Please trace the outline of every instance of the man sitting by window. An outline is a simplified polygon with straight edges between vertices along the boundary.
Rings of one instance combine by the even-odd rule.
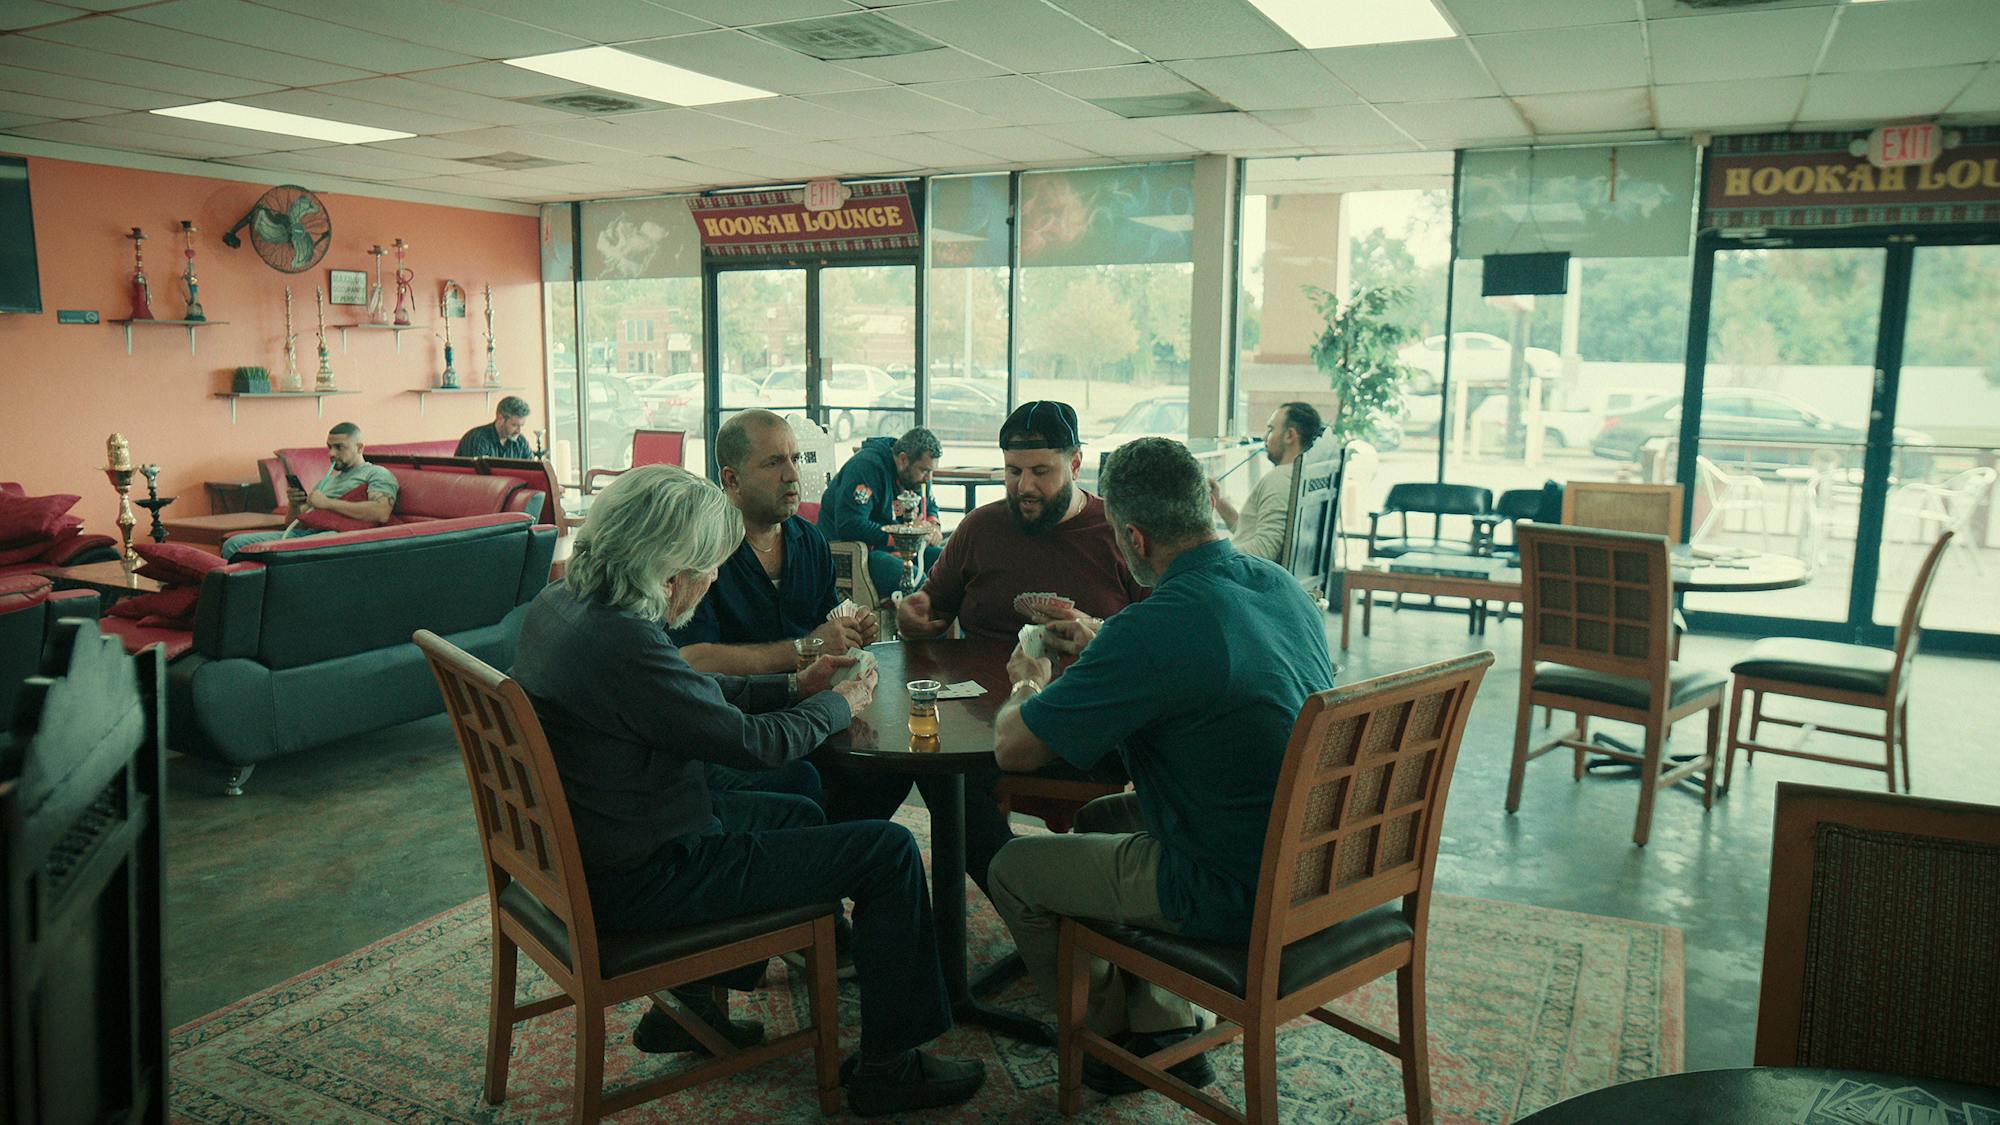
[[[954,533],[921,590],[901,600],[897,608],[898,628],[905,637],[925,638],[943,635],[955,617],[967,636],[1011,640],[1029,619],[1014,608],[1016,596],[1029,592],[1055,593],[1073,599],[1076,612],[1102,619],[1146,595],[1119,556],[1101,501],[1074,484],[1083,457],[1075,410],[1066,403],[1042,400],[1021,404],[1001,427],[999,441],[1006,467],[1005,498],[970,512]]]
[[[943,536],[936,526],[935,509],[928,482],[942,448],[932,431],[918,426],[894,440],[885,436],[867,439],[834,477],[822,499],[818,523],[828,540],[849,540],[869,544],[869,575],[878,594],[885,598],[898,589],[905,565],[884,525],[899,523],[894,507],[897,494],[906,491],[921,495],[920,508],[911,518],[932,524],[925,564],[934,561]]]
[[[990,870],[991,897],[1044,997],[1057,998],[1059,929],[1062,916],[1100,919],[1239,945],[1249,939],[1266,826],[1290,732],[1307,696],[1331,686],[1333,676],[1320,612],[1285,569],[1241,552],[1214,530],[1207,483],[1199,464],[1180,442],[1148,437],[1122,447],[1110,456],[1101,481],[1112,528],[1134,575],[1153,590],[1152,596],[1101,623],[1073,619],[1049,625],[1051,648],[1079,659],[1052,683],[1050,662],[1016,649],[1008,664],[1013,689],[996,717],[996,758],[1004,770],[1034,770],[1056,759],[1086,769],[1117,750],[1129,770],[1137,791],[1093,801],[1078,814],[1075,834],[1018,838],[1003,848]],[[1196,1033],[1200,1026],[1187,1002],[1096,962],[1086,1024],[1143,1057]],[[1086,1057],[1083,1081],[1103,1093],[1141,1088],[1119,1072]],[[1196,1087],[1215,1078],[1204,1055],[1196,1055],[1168,1069]]]
[[[827,689],[835,664],[852,664],[852,657],[826,658],[803,672],[745,677],[700,673],[683,660],[667,629],[685,625],[740,542],[741,520],[719,488],[675,466],[645,466],[623,473],[594,503],[563,578],[540,593],[524,618],[513,675],[534,704],[562,779],[598,924],[606,931],[662,930],[843,898],[854,899],[862,1029],[859,1054],[842,1069],[851,1109],[865,1116],[964,1102],[980,1087],[985,1073],[979,1061],[936,1058],[917,1049],[952,1026],[920,853],[909,831],[884,820],[827,826],[816,806],[801,797],[768,793],[710,791],[703,764],[767,770],[797,760],[852,719],[872,698],[872,672]],[[701,985],[674,991],[681,1001],[738,1045],[762,1042],[762,1025],[730,1022]],[[635,1044],[647,1051],[698,1050],[694,1039],[661,1012],[648,1012],[635,1031]],[[753,987],[761,965],[726,973],[713,983]]]
[[[454,451],[455,456],[529,459],[533,457],[532,449],[522,431],[531,410],[530,405],[519,396],[507,395],[499,402],[492,424],[473,427],[463,435]]]
[[[1240,512],[1222,497],[1219,482],[1211,480],[1209,484],[1215,511],[1232,533],[1237,550],[1276,562],[1290,522],[1294,463],[1311,448],[1325,428],[1317,409],[1307,402],[1282,403],[1267,423],[1265,454],[1275,468],[1260,478]]]
[[[222,545],[222,558],[229,559],[251,543],[320,534],[388,523],[401,487],[394,475],[384,468],[364,461],[360,427],[350,422],[342,422],[329,429],[326,444],[331,463],[327,475],[309,491],[296,484],[287,490],[289,523],[282,532],[245,532],[231,537]]]

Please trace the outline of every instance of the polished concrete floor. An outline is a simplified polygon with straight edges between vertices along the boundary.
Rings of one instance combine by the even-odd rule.
[[[1532,765],[1519,815],[1502,812],[1518,682],[1518,627],[1496,622],[1484,638],[1468,638],[1462,616],[1412,610],[1376,614],[1374,634],[1344,655],[1343,682],[1491,645],[1500,653],[1474,711],[1449,799],[1437,884],[1442,891],[1671,924],[1685,933],[1688,1069],[1745,1064],[1751,1060],[1766,904],[1773,790],[1781,779],[1879,789],[1881,775],[1768,755],[1746,770],[1739,760],[1736,787],[1705,814],[1695,788],[1661,795],[1649,846],[1630,844],[1638,787],[1608,771],[1572,783],[1567,758],[1552,755]],[[483,893],[484,887],[462,769],[446,723],[439,717],[260,767],[240,799],[219,797],[219,776],[200,763],[177,757],[170,763],[168,1011],[176,1026]],[[1911,711],[1916,794],[2000,804],[1993,746],[2000,717],[1994,662],[1925,655]],[[1724,668],[1748,641],[1692,636],[1683,657]],[[1699,744],[1700,718],[1682,724],[1678,740]],[[1338,644],[1338,617],[1328,618],[1330,643]]]

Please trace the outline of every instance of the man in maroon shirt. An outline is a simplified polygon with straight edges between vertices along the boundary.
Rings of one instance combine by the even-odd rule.
[[[901,600],[897,610],[898,627],[904,637],[925,638],[942,635],[955,617],[967,636],[1011,640],[1030,620],[1014,609],[1014,598],[1025,592],[1055,593],[1073,600],[1077,613],[1103,618],[1146,596],[1144,588],[1133,579],[1116,545],[1101,499],[1082,490],[1075,482],[1082,455],[1074,408],[1064,403],[1040,399],[1020,405],[1000,428],[1000,442],[1006,467],[1006,499],[977,508],[963,520],[930,571],[923,589]]]

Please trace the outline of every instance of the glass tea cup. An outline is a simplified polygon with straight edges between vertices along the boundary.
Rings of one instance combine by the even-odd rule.
[[[911,736],[909,749],[916,752],[936,752],[941,749],[939,720],[937,708],[938,694],[942,686],[938,680],[925,679],[907,682],[906,687],[910,696],[910,709],[908,723]]]

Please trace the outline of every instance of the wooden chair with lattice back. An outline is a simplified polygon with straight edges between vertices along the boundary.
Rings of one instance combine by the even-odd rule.
[[[531,702],[516,682],[426,629],[413,635],[435,674],[461,748],[485,858],[493,929],[493,959],[484,1096],[489,1105],[504,1102],[513,1025],[572,1005],[578,1010],[573,1121],[582,1123],[791,1054],[813,1051],[820,1108],[825,1114],[839,1113],[834,906],[830,903],[749,915],[709,924],[646,932],[598,933],[561,777]],[[713,1028],[674,1003],[665,991],[794,950],[805,950],[813,1025],[752,1048],[737,1049]],[[606,1008],[649,995],[715,1058],[607,1095],[603,1088]],[[523,1004],[516,1000],[517,950],[527,953],[562,993]]]
[[[1573,751],[1573,779],[1582,780],[1586,753],[1617,759],[1640,768],[1640,794],[1633,841],[1642,846],[1648,841],[1657,791],[1698,772],[1704,775],[1703,807],[1713,805],[1727,676],[1672,660],[1672,580],[1666,536],[1557,525],[1523,524],[1517,531],[1523,581],[1522,673],[1515,739],[1505,807],[1510,814],[1519,808],[1527,762],[1555,749]],[[1675,721],[1705,711],[1709,716],[1706,752],[1662,770],[1665,742]],[[1646,731],[1640,753],[1588,741],[1590,718],[1632,723]],[[1531,746],[1532,713],[1537,706],[1573,714],[1574,728]]]
[[[1428,921],[1438,840],[1447,792],[1471,706],[1494,654],[1479,652],[1312,695],[1303,705],[1285,752],[1265,840],[1250,940],[1246,946],[1202,941],[1112,923],[1065,918],[1061,926],[1059,1107],[1066,1116],[1081,1108],[1081,1062],[1086,1052],[1212,1121],[1272,1125],[1278,1121],[1276,1034],[1281,1025],[1308,1015],[1399,1058],[1408,1120],[1414,1125],[1432,1121],[1424,992]],[[1142,1059],[1082,1025],[1088,1000],[1090,958],[1100,958],[1217,1014],[1218,1026]],[[1168,1074],[1166,1068],[1239,1037],[1243,1040],[1245,1108],[1242,1112]],[[1400,1018],[1394,1035],[1326,1007],[1363,984],[1394,972]]]
[[[1995,971],[1995,935],[2000,933],[2000,807],[1780,782],[1776,789],[1771,875],[1754,1058],[1756,1066],[1834,1068],[1926,1077],[2000,1087],[2000,1035],[1995,1035],[1994,1012],[2000,1008],[2000,971]]]
[[[1591,481],[1571,481],[1563,489],[1561,521],[1564,525],[1664,535],[1670,543],[1678,544],[1681,540],[1685,491],[1680,484],[1661,484]]]
[[[1899,754],[1903,791],[1912,787],[1909,747],[1908,703],[1914,663],[1921,637],[1921,620],[1935,576],[1954,534],[1946,531],[1931,547],[1920,566],[1891,649],[1797,638],[1769,638],[1759,641],[1732,666],[1731,720],[1723,780],[1725,793],[1732,781],[1736,750],[1746,749],[1746,764],[1759,752],[1883,771],[1888,791],[1897,791]],[[1766,697],[1772,694],[1882,711],[1881,733],[1764,713]],[[1882,743],[1885,757],[1879,762],[1804,750],[1804,739],[1790,747],[1757,742],[1760,726],[1765,723],[1800,729],[1807,735],[1825,733]],[[1746,692],[1750,699],[1748,737],[1740,737]]]

